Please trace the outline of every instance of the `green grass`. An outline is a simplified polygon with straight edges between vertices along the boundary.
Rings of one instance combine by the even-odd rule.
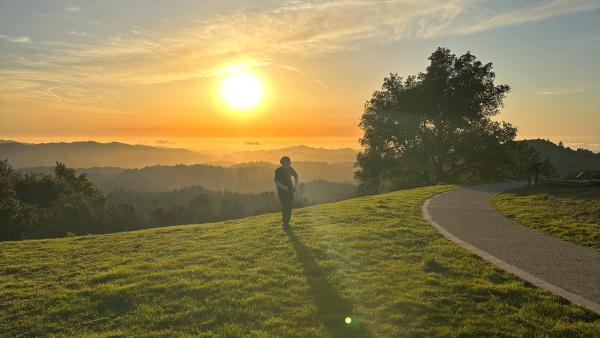
[[[114,234],[47,240],[0,243],[0,332],[7,336],[132,336],[309,337],[395,337],[570,336],[599,336],[600,320],[597,316],[499,270],[440,236],[420,215],[420,207],[425,199],[452,186],[434,186],[354,199],[296,210],[291,231],[285,232],[277,226],[279,215],[273,214],[211,224],[177,226]],[[345,317],[353,320],[345,325]]]
[[[497,195],[492,200],[493,205],[506,215],[525,225],[542,232],[576,244],[589,247],[600,251],[600,186],[586,187],[542,186],[527,188],[520,188]]]

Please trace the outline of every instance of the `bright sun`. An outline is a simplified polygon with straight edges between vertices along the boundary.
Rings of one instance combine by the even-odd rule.
[[[221,82],[220,91],[222,97],[225,102],[230,108],[238,110],[248,110],[254,108],[260,103],[264,96],[264,88],[259,78],[255,75],[246,71],[240,70],[226,76]]]

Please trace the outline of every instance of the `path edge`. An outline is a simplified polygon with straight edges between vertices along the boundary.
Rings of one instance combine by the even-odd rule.
[[[430,214],[428,208],[430,201],[445,193],[444,192],[435,195],[425,201],[421,207],[422,217],[426,220],[431,223],[434,228],[447,239],[493,264],[499,268],[516,276],[538,287],[540,287],[575,304],[583,307],[599,315],[600,315],[600,304],[548,282],[525,271],[487,252],[478,248],[471,244],[462,240],[451,233],[433,219]]]

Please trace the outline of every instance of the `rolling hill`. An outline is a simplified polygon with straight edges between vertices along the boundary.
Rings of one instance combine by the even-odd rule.
[[[7,336],[128,336],[309,337],[520,336],[599,336],[600,320],[597,316],[513,277],[443,238],[420,216],[420,207],[425,199],[454,186],[433,186],[358,198],[296,210],[291,231],[285,232],[277,226],[278,214],[270,214],[231,221],[199,225],[186,225],[105,235],[0,243],[0,331]]]
[[[311,147],[303,145],[294,146],[279,149],[257,150],[236,152],[222,156],[219,160],[237,163],[248,162],[257,162],[259,161],[273,163],[279,163],[279,160],[283,154],[291,157],[293,161],[314,162],[334,163],[341,162],[347,162],[354,163],[358,152],[356,149],[348,148],[328,149]]]
[[[539,139],[532,139],[528,140],[523,140],[518,142],[524,142],[531,147],[540,153],[542,159],[548,158],[556,169],[559,175],[574,171],[593,170],[600,170],[600,153],[595,153],[586,149],[580,149],[574,150],[570,148],[559,145],[547,140]]]
[[[332,163],[355,163],[357,150],[349,148],[329,149],[312,147],[301,145],[277,149],[257,150],[223,153],[203,153],[181,148],[171,148],[128,144],[116,142],[102,143],[93,141],[45,143],[34,144],[0,140],[0,159],[7,158],[14,168],[53,166],[57,160],[71,167],[81,168],[100,167],[140,168],[155,165],[198,164],[209,164],[226,166],[249,162],[265,162],[278,165],[281,156],[286,155],[291,157],[294,161]]]
[[[11,164],[15,168],[46,166],[52,166],[58,161],[65,163],[68,167],[93,167],[100,166],[113,167],[136,168],[157,164],[180,164],[203,163],[214,161],[213,157],[185,149],[179,148],[163,148],[141,145],[133,145],[116,142],[102,143],[92,141],[67,143],[67,142],[32,144],[9,141],[0,142],[0,158],[7,158]]]
[[[118,190],[157,191],[166,191],[198,185],[210,190],[226,190],[238,192],[257,192],[272,191],[274,187],[273,183],[275,164],[261,162],[263,163],[248,163],[231,166],[220,166],[204,164],[186,165],[158,165],[132,169],[109,167],[83,168],[76,169],[78,173],[86,173],[92,183],[102,191],[107,192]],[[294,166],[299,173],[302,182],[308,182],[316,179],[344,183],[354,183],[353,177],[354,169],[353,163],[348,162],[342,163],[295,162]],[[22,168],[19,172],[49,174],[53,172],[54,167],[36,167],[32,168]]]

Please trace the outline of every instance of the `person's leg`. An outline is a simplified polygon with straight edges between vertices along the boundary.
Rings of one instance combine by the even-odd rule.
[[[285,224],[286,214],[286,200],[285,193],[281,191],[278,191],[278,195],[281,207],[282,220],[281,223],[284,224]]]
[[[292,192],[291,191],[289,195],[288,206],[287,222],[288,226],[291,220],[292,211],[293,207],[294,193]]]
[[[290,225],[289,224],[291,217],[291,212],[293,200],[293,193],[285,193],[282,205],[282,222],[284,226]]]

